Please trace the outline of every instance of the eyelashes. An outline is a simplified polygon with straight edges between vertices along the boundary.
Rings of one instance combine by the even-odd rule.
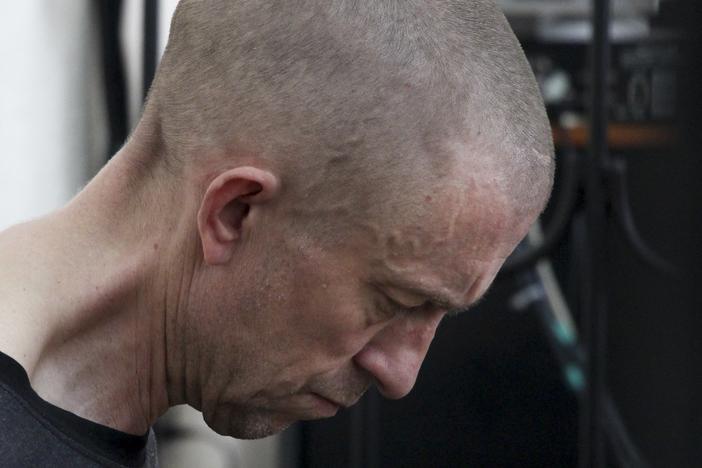
[[[428,298],[421,303],[415,306],[409,307],[398,302],[388,295],[380,287],[375,287],[372,293],[372,298],[369,304],[370,308],[367,312],[367,324],[377,324],[389,321],[398,316],[409,315],[409,316],[432,312],[440,308],[435,302]]]
[[[409,307],[402,305],[391,299],[385,296],[385,302],[392,308],[394,313],[411,314],[418,313],[433,309],[433,305],[430,300],[426,300],[417,306]]]

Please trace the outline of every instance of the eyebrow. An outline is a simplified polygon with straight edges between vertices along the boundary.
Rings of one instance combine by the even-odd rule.
[[[482,301],[485,296],[485,292],[482,295],[478,297],[473,301],[470,304],[456,308],[448,309],[446,313],[449,316],[456,316],[464,313],[472,309]]]
[[[473,308],[478,301],[475,301],[467,305],[459,306],[458,307],[452,306],[448,306],[443,303],[438,302],[432,299],[432,302],[442,308],[446,309],[446,314],[449,316],[456,316],[464,313]]]
[[[398,282],[398,286],[410,293],[425,297],[434,305],[440,308],[445,309],[448,316],[454,316],[459,315],[467,311],[477,304],[482,299],[483,295],[469,304],[463,305],[456,302],[444,294],[433,291],[423,286],[403,281]]]

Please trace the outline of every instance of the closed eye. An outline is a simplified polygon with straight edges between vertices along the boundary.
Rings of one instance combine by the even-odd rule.
[[[403,304],[401,304],[385,295],[386,300],[390,305],[396,313],[397,312],[407,314],[420,313],[434,308],[434,305],[431,301],[427,300],[422,303],[415,306],[409,307]]]

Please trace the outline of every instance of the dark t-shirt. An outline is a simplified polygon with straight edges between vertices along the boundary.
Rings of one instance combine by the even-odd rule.
[[[85,419],[46,402],[32,389],[26,371],[15,360],[0,351],[0,466],[9,468],[30,467],[34,468],[49,467],[157,467],[155,438],[152,430],[141,436],[131,435]]]

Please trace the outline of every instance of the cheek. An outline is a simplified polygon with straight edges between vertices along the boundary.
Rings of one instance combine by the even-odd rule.
[[[319,269],[315,271],[303,271],[296,277],[291,295],[292,300],[288,304],[290,331],[299,336],[299,340],[308,355],[327,360],[344,360],[354,355],[369,340],[369,329],[383,317],[374,317],[377,308],[363,302],[364,295],[359,286],[348,277]]]
[[[283,251],[277,251],[251,262],[258,267],[247,272],[244,289],[239,288],[239,284],[231,285],[241,294],[235,298],[233,312],[236,316],[237,334],[252,346],[257,346],[271,365],[278,369],[285,368],[290,372],[307,373],[336,367],[347,362],[370,338],[369,329],[384,317],[377,317],[378,306],[366,303],[369,292],[363,290],[360,271],[352,259],[303,246],[295,245]]]
[[[299,335],[305,349],[319,356],[337,357],[346,354],[349,348],[353,348],[360,326],[360,314],[354,311],[353,302],[350,296],[344,291],[331,286],[326,289],[300,289],[295,294],[291,312],[294,314],[290,323],[292,331]]]

